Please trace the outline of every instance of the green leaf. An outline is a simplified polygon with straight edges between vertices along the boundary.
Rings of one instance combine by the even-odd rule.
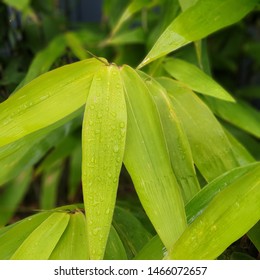
[[[152,1],[152,3],[148,0],[134,0],[128,5],[122,14],[112,32],[112,37],[120,29],[124,22],[125,22],[136,13],[146,6],[153,6],[155,3],[155,1]]]
[[[174,111],[174,109],[170,99],[165,89],[157,82],[147,75],[140,71],[137,73],[143,78],[150,93],[153,98],[160,116],[162,126],[164,135],[166,141],[169,154],[171,160],[171,164],[175,174],[177,180],[181,188],[183,196],[184,203],[188,202],[200,189],[200,186],[198,182],[195,171],[194,164],[188,140],[181,123]]]
[[[95,59],[90,59],[64,66],[44,74],[35,79],[19,90],[7,100],[0,104],[0,124],[1,128],[0,135],[0,147],[16,141],[21,138],[27,135],[45,128],[55,124],[56,127],[62,124],[62,120],[78,110],[85,103],[86,99],[93,75],[100,67],[103,63]],[[46,108],[48,108],[48,114],[46,114]]]
[[[24,170],[20,175],[7,185],[6,185],[4,190],[1,194],[0,199],[0,227],[6,224],[12,216],[16,210],[17,207],[23,199],[29,187],[31,179],[32,171],[31,167],[28,169]]]
[[[197,167],[203,176],[208,181],[210,181],[227,171],[232,169],[238,166],[238,162],[234,155],[230,144],[224,131],[221,126],[207,106],[197,97],[195,93],[184,87],[174,80],[167,78],[158,79],[166,89],[171,99],[175,112],[182,123],[188,138],[192,152],[193,158]]]
[[[70,132],[77,127],[79,123],[79,119],[78,118],[71,121],[59,128],[53,131],[53,126],[48,127],[41,131],[42,135],[37,132],[35,132],[24,137],[15,142],[9,144],[0,148],[0,164],[1,168],[0,177],[0,186],[4,183],[17,176],[20,172],[26,168],[30,167],[34,164],[51,148],[57,145]]]
[[[118,183],[123,157],[125,145],[127,115],[123,89],[118,67],[113,64],[109,66],[104,66],[94,75],[86,105],[83,123],[82,138],[82,175],[84,202],[85,208],[87,215],[87,228],[90,259],[102,259],[104,254],[111,223],[116,197]]]
[[[165,248],[163,244],[158,235],[156,235],[146,244],[134,259],[137,260],[162,260],[166,252]]]
[[[129,259],[133,258],[150,239],[151,235],[144,227],[140,221],[130,212],[122,208],[117,206],[115,209],[113,220],[113,225],[119,236],[121,240],[124,245],[128,258]]]
[[[111,227],[107,243],[106,248],[105,254],[104,256],[104,260],[127,260],[127,255],[123,244],[118,234],[113,226],[111,226]]]
[[[109,38],[106,42],[106,44],[110,45],[114,45],[116,46],[120,45],[129,44],[144,43],[145,39],[145,35],[143,29],[141,28],[136,28],[136,29],[128,31],[123,32],[117,35],[116,35],[110,39]]]
[[[4,3],[13,7],[18,10],[23,11],[29,8],[30,0],[3,0]]]
[[[89,258],[88,253],[88,247],[86,236],[86,222],[84,214],[80,211],[76,209],[69,213],[70,218],[68,225],[63,233],[56,246],[49,258],[53,260],[86,260]]]
[[[175,242],[186,227],[186,221],[183,202],[181,197],[180,188],[173,173],[158,113],[155,105],[150,95],[144,82],[134,70],[129,67],[124,65],[121,72],[124,84],[125,90],[128,120],[125,155],[124,156],[124,163],[132,179],[141,202],[148,216],[164,244],[168,248]]]
[[[174,58],[168,58],[164,63],[164,67],[169,74],[176,79],[185,84],[189,88],[193,90],[202,94],[212,96],[216,98],[221,99],[228,101],[235,101],[231,95],[216,82],[209,76],[201,70],[196,66],[183,60]]]
[[[260,221],[258,221],[258,222],[255,226],[251,228],[247,234],[250,239],[255,246],[258,250],[259,252],[260,250]]]
[[[193,41],[199,40],[222,28],[230,25],[240,20],[254,8],[258,1],[258,0],[214,0],[198,0],[195,4],[182,13],[169,25],[159,38],[151,50],[138,67],[140,68],[156,59],[169,53]]]
[[[82,42],[78,36],[77,37],[77,33],[69,32],[68,32],[63,36],[65,36],[66,42],[68,46],[71,50],[72,52],[78,59],[83,60],[87,58],[88,58],[89,55],[88,54],[84,48]]]
[[[29,235],[15,252],[10,259],[17,260],[46,260],[48,259],[59,240],[67,226],[70,219],[69,213],[53,213],[44,221]]]
[[[245,131],[258,138],[260,138],[260,113],[248,104],[239,99],[236,103],[229,103],[219,100],[215,100],[208,98],[204,100],[211,110],[219,117],[224,120],[232,124]]]
[[[260,206],[259,202],[260,198],[260,167],[259,165],[252,170],[233,182],[226,188],[214,197],[202,214],[190,225],[169,252],[168,259],[215,259],[231,244],[242,236],[255,224],[260,220]]]
[[[0,229],[0,259],[3,260],[10,259],[10,258],[13,254],[21,245],[28,236],[47,218],[51,215],[51,212],[43,213],[42,213],[34,215],[16,223],[4,228]]]
[[[36,54],[29,68],[25,77],[15,90],[19,89],[40,75],[48,71],[52,65],[59,57],[65,53],[66,45],[64,35],[60,35],[51,41],[47,47],[41,51]]]

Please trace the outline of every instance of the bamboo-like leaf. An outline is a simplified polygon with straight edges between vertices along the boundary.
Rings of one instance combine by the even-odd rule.
[[[188,227],[180,238],[172,248],[169,253],[169,259],[216,259],[229,245],[242,236],[255,224],[260,220],[260,206],[259,202],[260,198],[260,165],[258,167],[242,176],[239,180],[233,182],[225,189],[217,195],[215,197],[201,215]]]
[[[7,100],[0,104],[0,124],[1,128],[0,135],[0,147],[16,141],[21,138],[36,131],[49,127],[54,124],[58,126],[62,124],[62,120],[76,111],[84,105],[93,76],[93,74],[104,64],[94,58],[64,66],[44,74],[40,76],[19,90]],[[48,114],[46,114],[46,108],[48,108]]]
[[[174,111],[174,109],[170,99],[165,89],[158,83],[147,75],[140,71],[137,72],[143,79],[146,83],[147,87],[155,102],[159,113],[163,130],[164,136],[166,141],[169,154],[171,160],[171,164],[175,174],[177,180],[181,188],[183,196],[184,203],[187,203],[200,189],[199,183],[198,183],[195,171],[194,164],[188,140],[181,123]]]
[[[113,221],[113,225],[119,236],[121,240],[124,245],[127,255],[129,259],[133,258],[149,240],[151,238],[151,234],[147,231],[139,220],[130,212],[122,208],[117,206],[114,214]]]
[[[137,260],[162,260],[166,252],[165,248],[163,244],[158,235],[156,235],[146,244],[134,259]]]
[[[29,68],[25,77],[15,90],[19,89],[40,75],[48,71],[52,65],[57,59],[59,57],[65,53],[66,48],[66,44],[65,40],[64,35],[61,35],[56,37],[50,42],[46,48],[36,54]]]
[[[113,226],[111,226],[111,227],[108,239],[105,253],[104,258],[104,260],[127,260],[127,256],[126,251],[120,238],[118,234]]]
[[[46,128],[39,134],[36,132],[26,136],[22,138],[17,141],[4,146],[0,148],[0,164],[1,168],[0,177],[0,186],[16,176],[20,173],[20,171],[31,166],[37,162],[50,148],[57,145],[70,132],[74,129],[79,125],[79,119],[77,118],[58,128],[52,132],[53,128],[52,126]]]
[[[40,213],[30,217],[4,228],[0,229],[0,260],[4,260],[9,259],[14,253],[21,245],[28,236],[47,218],[52,214],[47,212],[43,213]]]
[[[169,93],[175,111],[182,123],[189,140],[194,161],[200,172],[207,181],[210,181],[227,171],[233,169],[239,165],[237,160],[234,155],[230,144],[224,131],[221,126],[207,106],[191,91],[182,87],[179,83],[167,78],[158,79]]]
[[[186,227],[186,221],[183,202],[181,195],[180,188],[173,173],[158,113],[156,108],[145,84],[135,71],[127,66],[123,66],[121,73],[124,83],[127,107],[128,119],[126,146],[124,158],[124,163],[132,179],[141,202],[148,216],[166,247],[169,248],[175,242]]]
[[[259,163],[255,163],[245,166],[236,168],[222,175],[214,180],[203,188],[190,202],[186,204],[185,208],[187,217],[187,222],[189,225],[196,220],[196,218],[203,214],[207,209],[213,199],[220,193],[224,190],[229,187],[230,184],[238,182],[243,176],[253,171],[260,166]],[[166,251],[163,244],[157,234],[153,239],[148,242],[136,257],[136,259],[153,259],[162,259]]]
[[[239,167],[225,173],[214,180],[208,184],[188,203],[185,208],[187,217],[188,224],[192,223],[198,216],[202,214],[214,197],[219,193],[225,189],[231,184],[235,183],[241,179],[245,175],[253,171],[260,166],[259,163],[253,163],[245,166]]]
[[[258,138],[260,138],[260,113],[255,109],[248,105],[247,103],[240,100],[236,103],[232,104],[219,100],[214,100],[206,97],[205,101],[208,105],[211,110],[219,117],[245,131]]]
[[[69,216],[68,213],[53,213],[43,222],[29,235],[15,252],[10,259],[16,260],[20,259],[21,260],[46,260],[48,259],[59,240],[67,226],[70,218],[70,214]]]
[[[102,259],[104,254],[111,223],[116,197],[119,175],[123,158],[125,144],[126,130],[126,108],[122,83],[118,67],[114,65],[104,66],[94,75],[86,105],[83,124],[82,139],[82,175],[84,202],[87,215],[87,227],[90,259]]]
[[[5,190],[1,193],[0,198],[0,227],[5,225],[9,220],[12,216],[16,210],[17,207],[20,203],[24,197],[29,187],[31,179],[32,172],[31,168],[24,170],[20,175],[7,185],[6,186]]]
[[[151,6],[155,4],[153,0],[151,4],[151,1],[147,0],[134,0],[128,5],[118,21],[112,32],[112,36],[114,36],[121,27],[123,24],[125,22],[132,16],[139,11],[144,7],[148,5]]]
[[[65,36],[66,42],[68,46],[71,50],[72,52],[78,59],[83,60],[87,58],[88,58],[89,55],[88,54],[84,48],[82,42],[78,37],[76,33],[71,32],[67,32],[64,36]]]
[[[216,98],[221,99],[228,101],[234,101],[233,97],[224,89],[216,82],[209,76],[201,70],[196,66],[183,60],[174,58],[168,58],[164,63],[164,67],[169,74],[176,79],[183,83],[189,88],[195,91],[203,94],[212,96]]]
[[[250,230],[247,234],[250,239],[258,250],[259,252],[260,250],[260,219],[257,224],[251,229]]]
[[[145,35],[143,29],[141,28],[136,28],[136,29],[120,33],[121,34],[116,35],[110,39],[109,38],[106,42],[106,44],[112,45],[116,45],[116,46],[120,45],[129,44],[144,43],[145,39]]]
[[[255,7],[258,1],[259,0],[224,0],[226,1],[218,0],[198,0],[195,4],[182,13],[171,23],[161,35],[151,50],[139,66],[140,68],[156,59],[169,53],[193,41],[199,40],[216,31],[222,28],[232,24],[240,20]]]
[[[70,217],[68,225],[63,233],[56,246],[49,258],[55,260],[86,260],[89,258],[88,253],[88,247],[86,236],[86,222],[84,214],[80,210],[75,210],[69,213]]]

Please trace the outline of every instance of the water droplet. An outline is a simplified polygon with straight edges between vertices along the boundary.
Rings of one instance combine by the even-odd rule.
[[[108,173],[108,177],[111,178],[112,176],[112,175],[109,171]]]
[[[116,117],[116,113],[114,112],[112,112],[111,115],[115,118]]]
[[[120,122],[120,128],[124,128],[125,127],[125,123],[124,122]]]
[[[108,215],[110,213],[110,209],[108,208],[105,213]]]
[[[113,183],[116,183],[117,182],[117,178],[115,176],[113,179]]]
[[[98,112],[97,117],[98,119],[102,118],[103,114],[100,112]]]
[[[115,145],[113,148],[113,150],[116,154],[119,150],[119,149],[118,145]]]
[[[89,125],[92,126],[93,125],[93,121],[91,120],[89,120]]]
[[[95,109],[95,106],[94,105],[90,105],[90,109],[93,110]]]

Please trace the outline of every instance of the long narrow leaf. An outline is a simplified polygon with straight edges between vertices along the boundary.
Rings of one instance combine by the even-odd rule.
[[[147,87],[155,102],[159,113],[163,130],[164,136],[166,140],[168,150],[171,161],[172,167],[174,171],[176,178],[182,190],[184,202],[186,203],[200,190],[200,186],[197,179],[195,171],[194,164],[189,143],[181,123],[174,111],[174,109],[170,99],[165,90],[161,85],[147,75],[140,71],[138,71],[139,75],[143,78],[146,83]]]
[[[201,173],[208,182],[227,171],[237,167],[239,164],[233,153],[231,146],[224,131],[221,126],[207,106],[191,91],[173,80],[168,78],[163,78],[159,80],[169,93],[174,108],[177,115],[182,122],[190,143],[193,157],[196,165]]]
[[[229,101],[234,101],[233,97],[224,89],[216,82],[209,76],[201,70],[196,66],[183,60],[174,58],[170,58],[165,61],[164,66],[166,70],[171,76],[184,83],[188,87],[193,90],[200,93],[207,95],[213,96],[213,97]]]
[[[126,108],[122,83],[118,67],[114,65],[104,66],[94,75],[86,105],[83,123],[82,138],[82,178],[85,209],[87,214],[87,228],[90,259],[102,259],[104,255],[107,240],[110,229],[115,204],[118,182],[124,153],[126,132]]]
[[[180,190],[172,169],[158,113],[156,108],[144,82],[134,70],[127,66],[123,66],[121,73],[124,83],[127,107],[128,119],[126,146],[124,158],[124,163],[132,179],[141,202],[147,214],[165,245],[168,249],[175,242],[186,227],[186,221],[183,202]]]
[[[208,206],[206,210],[191,224],[172,248],[169,253],[169,259],[216,259],[229,245],[242,236],[255,224],[260,220],[260,206],[259,202],[260,198],[260,166],[249,172],[236,181],[232,183],[224,190],[217,195],[215,197]]]
[[[179,15],[167,28],[162,34],[148,54],[138,67],[140,68],[156,59],[169,53],[193,41],[199,40],[216,31],[222,28],[232,24],[240,20],[255,7],[258,1],[258,0],[215,0],[198,0],[195,4]]]
[[[99,61],[95,59],[90,59],[64,66],[44,74],[40,76],[22,88],[4,102],[0,104],[0,124],[1,128],[0,135],[0,147],[13,142],[27,135],[56,123],[78,110],[85,102],[93,75],[103,64]],[[46,108],[48,108],[48,114],[46,114]]]

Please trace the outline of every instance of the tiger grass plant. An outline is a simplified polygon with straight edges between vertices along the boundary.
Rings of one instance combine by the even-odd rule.
[[[232,244],[246,234],[256,248],[260,251],[260,165],[256,156],[233,135],[231,125],[247,137],[259,148],[260,126],[259,112],[246,102],[237,98],[212,77],[206,41],[209,35],[223,28],[239,22],[251,12],[257,9],[258,0],[181,0],[177,1],[159,0],[155,1],[136,0],[132,1],[105,1],[103,11],[108,17],[109,33],[102,29],[98,35],[89,27],[60,34],[51,39],[48,45],[34,56],[26,75],[7,100],[0,104],[0,183],[3,187],[0,196],[0,259],[169,259],[217,259]],[[40,212],[13,223],[12,219],[35,177],[41,176]],[[58,185],[64,172],[64,163],[69,157],[68,200],[72,202],[81,181],[83,202],[75,200],[72,204],[57,207]],[[120,197],[118,188],[123,172],[128,174],[137,195],[133,200]],[[4,2],[21,11],[25,17],[33,18],[34,12],[29,3],[5,0]],[[64,55],[69,47],[70,52],[78,61],[58,67],[53,66]],[[148,49],[144,59],[128,61],[135,56],[136,45]],[[111,12],[118,5],[122,11],[113,17]]]

